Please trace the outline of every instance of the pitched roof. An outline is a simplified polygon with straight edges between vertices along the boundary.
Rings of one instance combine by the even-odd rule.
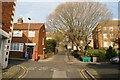
[[[29,23],[25,23],[17,24],[19,23],[14,23],[14,30],[27,30],[28,28]],[[43,23],[30,23],[30,25],[29,29],[36,30],[34,29],[39,29],[44,26],[46,25]]]

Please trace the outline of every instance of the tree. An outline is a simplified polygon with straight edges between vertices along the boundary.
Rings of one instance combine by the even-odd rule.
[[[61,44],[65,42],[65,35],[62,34],[58,31],[54,31],[52,36],[55,41],[57,42],[57,46],[62,45],[64,44]]]
[[[67,3],[63,3],[58,6],[53,13],[52,13],[48,16],[46,24],[47,24],[48,28],[49,28],[55,31],[59,31],[60,33],[66,35],[64,36],[68,36],[70,40],[78,49],[79,50],[84,50],[84,49],[86,45],[89,41],[89,38],[92,34],[92,32],[94,29],[98,24],[101,20],[107,20],[111,18],[112,16],[111,12],[110,12],[106,6],[101,3],[97,2],[65,2]]]

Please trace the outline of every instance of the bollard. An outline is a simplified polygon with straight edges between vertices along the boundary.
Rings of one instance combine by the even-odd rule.
[[[27,51],[25,55],[26,61],[28,61],[29,57],[29,53]]]
[[[36,49],[35,52],[35,61],[38,61],[38,53]]]

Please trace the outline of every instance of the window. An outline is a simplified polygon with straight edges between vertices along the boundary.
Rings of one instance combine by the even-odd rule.
[[[22,31],[13,31],[13,37],[22,37]]]
[[[109,27],[110,31],[113,31],[113,27]]]
[[[107,34],[103,34],[103,38],[107,38]]]
[[[103,27],[103,31],[106,31],[108,29],[105,27]]]
[[[115,36],[112,34],[110,34],[110,38],[113,38]]]
[[[44,45],[44,37],[42,40],[42,45]]]
[[[19,51],[23,52],[23,48],[24,44],[22,43],[11,43],[11,49],[9,50],[14,51]]]
[[[104,47],[108,47],[108,42],[104,42]]]
[[[35,31],[29,31],[28,33],[28,37],[35,37]]]

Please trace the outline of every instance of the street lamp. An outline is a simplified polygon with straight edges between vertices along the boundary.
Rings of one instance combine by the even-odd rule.
[[[26,48],[26,52],[25,55],[27,61],[29,56],[28,51],[28,39],[29,35],[30,23],[31,18],[28,18],[29,21],[28,26],[28,32],[27,41]]]

